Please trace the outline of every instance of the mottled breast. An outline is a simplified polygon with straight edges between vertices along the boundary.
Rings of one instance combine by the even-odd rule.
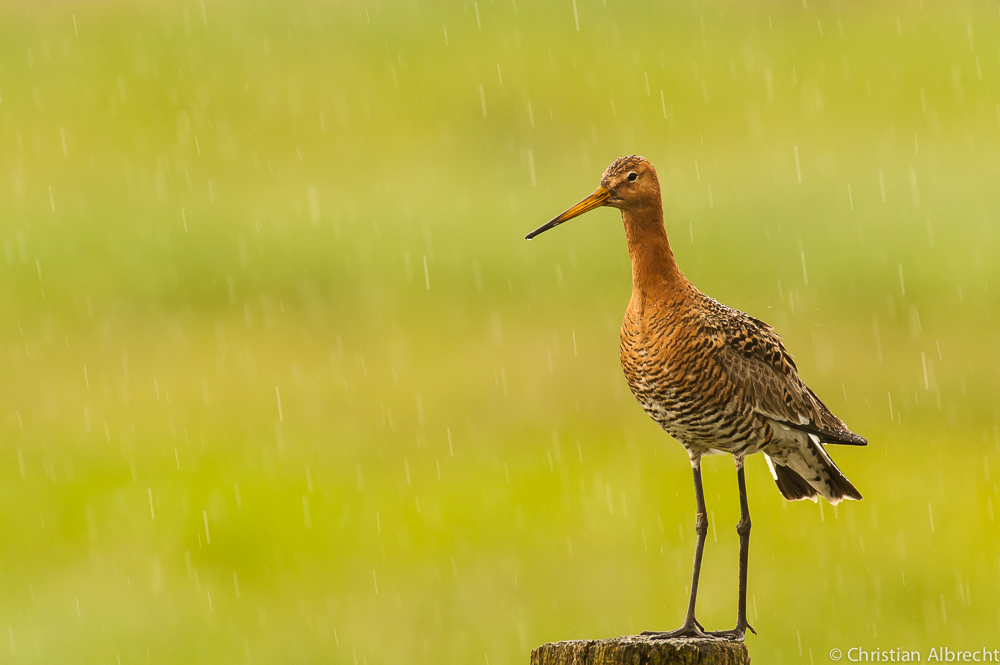
[[[720,332],[697,303],[668,301],[653,305],[631,303],[622,325],[620,341],[621,362],[628,384],[645,412],[667,432],[694,454],[709,454],[714,452],[755,453],[768,437],[766,427],[739,398],[736,389],[723,370],[718,349],[724,341]]]

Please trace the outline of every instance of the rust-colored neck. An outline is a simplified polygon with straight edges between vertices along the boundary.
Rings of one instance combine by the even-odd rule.
[[[634,303],[661,302],[672,299],[685,291],[686,280],[677,265],[668,240],[663,221],[662,204],[658,196],[643,207],[632,207],[622,211],[623,220],[631,262],[633,290],[632,299]]]

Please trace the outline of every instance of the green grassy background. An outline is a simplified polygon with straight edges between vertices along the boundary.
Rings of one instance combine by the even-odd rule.
[[[687,457],[634,403],[617,364],[617,331],[629,294],[629,265],[617,211],[599,210],[527,244],[523,235],[593,190],[604,167],[620,154],[643,153],[659,170],[670,237],[682,269],[704,292],[776,325],[806,380],[871,446],[831,450],[866,501],[833,507],[782,501],[761,459],[750,460],[752,657],[760,663],[827,663],[830,648],[1000,648],[1000,539],[995,518],[1000,455],[998,184],[1000,176],[1000,12],[996,2],[790,3],[598,1],[132,3],[108,2],[4,3],[0,8],[0,429],[0,661],[55,663],[523,663],[541,642],[674,628],[683,617],[693,544],[693,501]],[[735,619],[738,503],[732,462],[715,457],[704,464],[711,528],[698,615],[709,628],[730,628]]]

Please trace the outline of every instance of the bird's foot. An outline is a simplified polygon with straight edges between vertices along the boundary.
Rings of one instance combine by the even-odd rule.
[[[680,628],[670,631],[644,631],[640,634],[655,640],[681,638],[710,638],[712,633],[706,633],[703,627],[697,620],[692,617],[683,624]]]
[[[737,641],[742,642],[744,639],[747,628],[751,632],[756,635],[755,629],[746,622],[744,621],[738,623],[734,629],[730,630],[711,631],[707,633],[707,635],[732,641]]]

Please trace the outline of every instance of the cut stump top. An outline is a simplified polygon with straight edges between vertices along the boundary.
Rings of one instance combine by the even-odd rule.
[[[719,639],[684,639],[654,640],[641,636],[626,636],[621,638],[598,640],[579,640],[548,643],[535,648],[531,654],[531,665],[750,665],[749,651],[743,643]]]

